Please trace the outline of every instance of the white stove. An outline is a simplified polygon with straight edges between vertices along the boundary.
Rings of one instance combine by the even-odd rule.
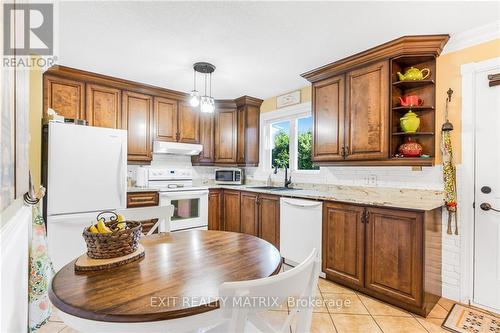
[[[160,168],[142,167],[138,171],[144,179],[145,186],[154,189],[158,189],[160,194],[160,206],[169,205],[174,205],[174,213],[170,222],[170,231],[174,231],[197,228],[206,230],[208,222],[208,187],[197,186],[193,186],[193,173],[192,169],[171,168]]]

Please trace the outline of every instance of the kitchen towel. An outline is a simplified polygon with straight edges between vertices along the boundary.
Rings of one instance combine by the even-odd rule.
[[[47,322],[52,312],[52,306],[48,297],[48,289],[50,281],[54,273],[52,263],[48,255],[46,232],[44,220],[39,209],[39,204],[32,205],[32,233],[30,250],[29,265],[29,327],[31,332],[35,331]]]

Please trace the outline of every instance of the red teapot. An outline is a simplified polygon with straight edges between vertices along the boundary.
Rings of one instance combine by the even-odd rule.
[[[423,100],[417,95],[406,95],[408,96],[399,97],[401,106],[419,106],[423,105]]]

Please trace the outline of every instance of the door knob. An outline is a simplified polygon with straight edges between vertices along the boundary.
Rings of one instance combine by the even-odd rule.
[[[484,186],[482,187],[481,188],[481,192],[487,194],[491,193],[491,188],[488,186]]]
[[[481,203],[480,206],[481,209],[485,211],[494,210],[492,211],[500,212],[500,210],[496,209],[491,206],[491,204],[487,203]]]

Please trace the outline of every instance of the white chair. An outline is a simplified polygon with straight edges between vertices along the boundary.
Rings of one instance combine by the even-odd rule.
[[[174,205],[169,205],[167,206],[142,207],[136,208],[131,208],[119,210],[116,211],[117,214],[121,214],[124,218],[126,220],[142,221],[143,220],[158,219],[158,220],[146,235],[151,235],[157,228],[159,232],[170,232],[170,222],[173,215],[174,209]]]
[[[320,262],[315,248],[308,257],[299,265],[292,269],[271,277],[255,280],[223,283],[219,290],[222,322],[214,327],[198,331],[213,333],[217,332],[232,333],[255,332],[269,333],[288,332],[291,324],[295,326],[294,332],[301,333],[310,332],[314,298],[320,269]],[[274,307],[291,299],[295,300],[296,306],[291,309],[286,319],[278,330],[273,327],[260,315]]]

